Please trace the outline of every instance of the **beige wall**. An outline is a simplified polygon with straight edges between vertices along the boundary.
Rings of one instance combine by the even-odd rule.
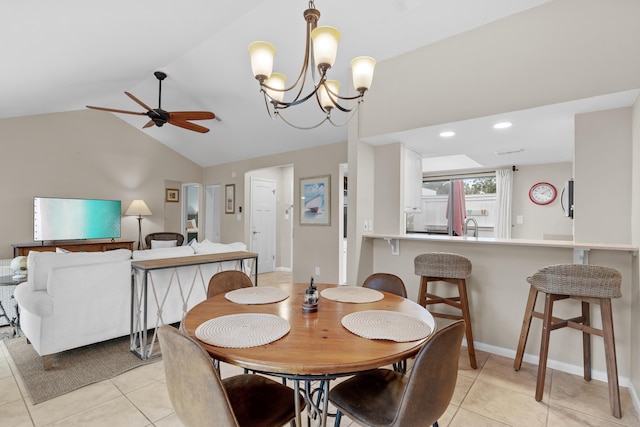
[[[631,204],[632,148],[631,129],[632,107],[576,115],[575,123],[574,169],[575,187],[575,206],[574,219],[575,241],[580,242],[616,243],[627,244],[631,243]]]
[[[512,212],[512,239],[543,239],[545,235],[556,235],[573,236],[573,220],[565,216],[561,206],[560,200],[565,181],[572,178],[573,168],[572,163],[555,163],[543,165],[519,166],[513,175]],[[556,200],[548,205],[540,206],[530,201],[529,192],[531,186],[540,181],[548,182],[554,185],[559,193]],[[517,224],[517,216],[523,216],[523,224]],[[573,240],[572,236],[569,240]]]
[[[203,185],[218,184],[236,184],[236,201],[243,201],[243,209],[248,199],[244,182],[244,175],[250,171],[287,165],[293,165],[293,236],[293,281],[307,282],[313,274],[318,282],[339,283],[338,261],[342,241],[339,231],[339,215],[337,197],[342,194],[339,180],[340,164],[347,162],[347,143],[339,143],[221,165],[204,169],[203,178]],[[299,182],[300,178],[331,174],[331,226],[301,226],[299,222],[300,209],[299,190]],[[248,244],[249,227],[245,209],[239,219],[236,215],[223,215],[221,225],[221,242],[243,241]],[[315,267],[320,267],[321,275],[314,275]]]
[[[404,146],[399,142],[375,147],[375,179],[373,183],[375,189],[374,212],[374,232],[379,233],[401,234],[405,231],[403,218],[404,196],[403,192],[404,186]]]
[[[3,159],[0,177],[5,186],[0,224],[0,259],[13,257],[11,244],[33,242],[33,196],[116,199],[122,200],[123,213],[133,199],[144,199],[153,213],[142,221],[142,234],[164,230],[164,189],[166,180],[181,182],[201,182],[203,169],[111,114],[87,110],[5,119],[0,120],[0,137]],[[137,241],[137,220],[132,217],[122,217],[122,239]]]
[[[636,246],[640,246],[640,99],[639,97],[634,106],[632,117],[632,175],[631,179],[632,185],[632,219],[631,223],[632,231],[631,236],[632,244]],[[633,261],[632,287],[630,292],[631,302],[631,324],[636,326],[631,329],[631,360],[636,361],[640,361],[640,265],[637,255]],[[633,363],[631,367],[631,380],[635,387],[636,397],[640,399],[640,363]]]
[[[640,88],[640,57],[637,53],[637,42],[640,38],[640,26],[636,24],[640,11],[640,2],[624,0],[555,0],[527,11],[443,40],[392,59],[377,62],[373,86],[366,96],[366,113],[361,116],[360,138],[376,136],[392,132],[486,116]],[[573,23],[572,32],[567,32],[566,21]],[[542,40],[544,49],[537,47]]]

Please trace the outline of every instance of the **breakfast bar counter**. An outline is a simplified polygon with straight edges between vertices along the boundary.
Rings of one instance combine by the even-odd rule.
[[[632,355],[631,333],[637,334],[632,315],[633,297],[639,293],[637,278],[633,277],[633,266],[638,260],[638,248],[632,245],[575,243],[570,241],[478,238],[419,234],[363,234],[359,265],[358,280],[362,281],[369,273],[382,272],[395,274],[404,280],[410,300],[417,301],[420,278],[414,272],[414,260],[417,255],[429,252],[451,252],[467,257],[472,263],[472,272],[467,284],[476,349],[514,358],[529,290],[526,278],[547,265],[578,263],[608,266],[617,269],[622,275],[622,298],[612,300],[620,385],[627,386],[631,375]],[[582,376],[582,334],[559,329],[553,333],[548,366]],[[532,324],[530,338],[525,351],[525,361],[537,362],[541,324],[536,318]],[[592,356],[595,379],[607,381],[603,347],[594,339]],[[557,315],[571,317],[580,314],[580,305],[574,301],[563,301],[557,305]],[[593,308],[594,327],[600,318],[598,308]],[[543,301],[539,301],[537,308],[541,309]]]

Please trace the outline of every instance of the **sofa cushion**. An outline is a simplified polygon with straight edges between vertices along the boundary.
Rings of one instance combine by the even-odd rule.
[[[29,288],[34,291],[43,290],[47,289],[48,274],[52,268],[88,264],[102,263],[126,260],[131,258],[131,251],[127,249],[118,249],[104,252],[72,252],[66,253],[46,252],[30,251],[27,260]]]
[[[195,243],[191,245],[194,249],[196,254],[211,254],[232,252],[239,251],[246,251],[246,245],[241,242],[236,242],[228,244],[216,243],[211,242],[205,239],[202,243]]]
[[[180,246],[174,247],[163,248],[144,250],[138,250],[134,251],[132,256],[133,260],[144,260],[157,259],[179,257],[194,255],[194,249],[189,246]]]
[[[151,240],[151,249],[168,248],[177,246],[177,240]]]

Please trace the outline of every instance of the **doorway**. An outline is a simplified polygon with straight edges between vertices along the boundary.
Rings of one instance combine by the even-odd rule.
[[[185,237],[185,244],[189,244],[194,238],[197,242],[198,238],[200,201],[200,184],[184,184],[182,193],[184,194],[182,206],[182,233]]]
[[[251,240],[251,251],[258,253],[258,274],[275,271],[275,234],[276,224],[275,219],[276,197],[276,184],[274,180],[262,178],[251,177],[251,216],[250,220]]]

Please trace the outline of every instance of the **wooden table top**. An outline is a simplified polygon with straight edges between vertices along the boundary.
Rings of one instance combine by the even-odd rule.
[[[259,257],[257,253],[242,251],[235,251],[222,253],[193,255],[178,257],[154,259],[142,260],[131,260],[131,267],[142,270],[151,270],[195,265],[219,262],[241,260]]]
[[[252,370],[288,375],[341,375],[373,369],[406,359],[419,351],[426,339],[401,343],[392,341],[366,339],[353,334],[342,326],[341,318],[350,313],[366,310],[386,310],[399,312],[417,317],[433,327],[435,321],[427,310],[410,300],[385,292],[382,300],[371,303],[340,303],[320,296],[318,312],[305,312],[302,308],[303,297],[308,284],[283,284],[271,286],[287,290],[290,296],[279,303],[252,305],[236,304],[225,299],[224,294],[215,296],[197,305],[188,312],[183,322],[183,329],[195,339],[216,359]],[[283,338],[266,345],[247,348],[224,348],[207,344],[195,338],[195,330],[201,324],[215,317],[241,313],[265,313],[277,315],[287,320],[292,328]],[[316,284],[319,291],[336,285]]]

